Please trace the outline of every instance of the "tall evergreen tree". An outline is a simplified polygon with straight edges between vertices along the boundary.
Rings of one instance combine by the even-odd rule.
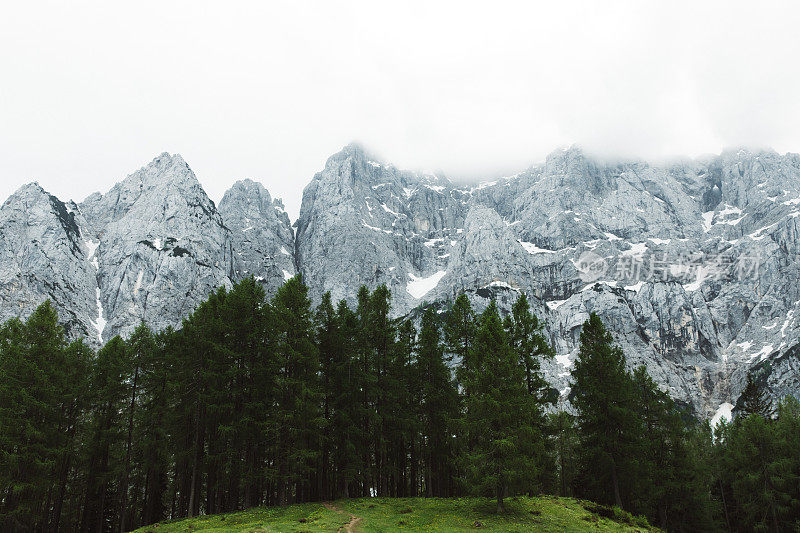
[[[267,473],[263,465],[265,456],[264,433],[273,422],[272,415],[273,394],[276,370],[276,362],[271,352],[271,341],[267,326],[267,321],[271,310],[266,301],[263,286],[251,276],[235,284],[226,298],[222,311],[224,330],[222,345],[230,365],[229,371],[225,375],[233,416],[221,425],[221,431],[225,433],[226,451],[222,452],[224,456],[224,478],[218,505],[221,509],[231,510],[260,504],[263,480]]]
[[[278,502],[281,506],[294,501],[307,501],[311,489],[308,476],[318,458],[317,438],[321,424],[318,350],[314,342],[314,335],[308,290],[298,275],[287,281],[277,292],[272,302],[276,340],[275,349],[279,367],[276,384],[277,398],[276,447]]]
[[[373,459],[376,453],[374,435],[378,423],[377,412],[377,393],[376,361],[372,336],[373,323],[371,293],[365,286],[361,286],[357,294],[357,305],[355,313],[357,320],[355,351],[355,356],[359,364],[358,387],[360,394],[360,408],[359,435],[360,439],[357,448],[361,453],[360,496],[373,496],[377,483],[376,479],[377,471]]]
[[[533,418],[537,408],[535,400],[527,391],[524,372],[504,330],[496,305],[493,301],[482,314],[474,344],[467,358],[462,362],[464,381],[464,390],[468,391],[465,401],[466,429],[471,446],[465,455],[469,481],[474,492],[493,495],[496,499],[498,512],[504,511],[504,496],[527,488],[535,477],[537,466],[532,453],[537,439]]]
[[[463,388],[465,381],[469,381],[469,377],[461,373],[470,371],[477,366],[468,360],[473,351],[473,347],[477,330],[476,317],[467,296],[463,293],[457,297],[454,303],[448,311],[444,328],[444,337],[446,351],[451,354],[459,364],[456,375],[460,384]]]
[[[372,352],[375,381],[374,397],[375,403],[375,426],[372,435],[375,457],[375,485],[376,494],[382,496],[389,495],[390,478],[397,475],[397,468],[390,453],[390,439],[393,428],[399,424],[394,415],[396,402],[399,397],[399,386],[396,376],[392,375],[395,337],[395,326],[390,316],[390,293],[386,285],[380,285],[371,295],[369,305],[369,342]]]
[[[397,340],[395,346],[395,361],[394,372],[397,377],[398,387],[395,404],[395,419],[398,425],[395,430],[393,455],[395,455],[399,474],[396,493],[399,496],[417,496],[419,488],[419,472],[421,439],[420,434],[420,407],[422,399],[419,385],[423,379],[414,355],[417,347],[416,330],[413,323],[409,318],[401,321],[397,329]]]
[[[124,341],[118,336],[111,339],[98,353],[91,379],[92,401],[92,409],[88,445],[87,443],[88,463],[86,489],[80,530],[90,532],[103,532],[114,528],[119,519],[117,502],[120,492],[120,479],[123,473],[123,467],[126,424],[123,415],[130,388],[124,383],[130,367],[130,362]]]
[[[144,350],[140,359],[141,371],[141,407],[138,412],[136,425],[138,429],[137,438],[140,483],[142,487],[141,524],[151,524],[164,518],[166,511],[164,503],[168,479],[169,447],[167,422],[169,405],[168,383],[171,378],[170,356],[173,352],[172,343],[176,333],[169,327],[165,332],[146,339],[148,349]]]
[[[572,496],[572,490],[577,468],[578,438],[575,417],[566,411],[559,411],[549,415],[549,424],[556,455],[557,487],[557,493],[561,496]]]
[[[25,322],[12,319],[0,328],[0,525],[8,531],[59,528],[67,489],[76,455],[76,439],[82,420],[89,356],[89,350],[79,341],[68,347],[54,307],[47,301],[38,307]]]
[[[126,402],[124,416],[125,445],[124,456],[117,500],[118,507],[117,512],[119,519],[116,530],[120,532],[128,530],[125,527],[135,521],[131,508],[135,508],[138,501],[134,500],[129,506],[129,498],[134,438],[134,423],[138,414],[137,410],[141,392],[140,372],[144,361],[151,357],[155,349],[155,340],[150,329],[142,322],[127,341],[126,352],[126,375],[122,379],[129,388],[129,398]],[[138,489],[133,489],[134,497],[138,496]]]
[[[775,513],[783,527],[799,529],[800,525],[800,452],[800,401],[792,396],[788,396],[778,404],[777,419],[772,427],[776,435],[777,447],[777,452],[773,459],[770,470],[773,475],[771,481],[779,495],[780,506]]]
[[[580,473],[576,481],[576,491],[578,495],[604,503],[610,503],[623,507],[623,493],[630,488],[622,485],[623,478],[628,479],[632,465],[630,459],[634,451],[635,437],[640,431],[634,408],[634,393],[631,378],[625,367],[625,359],[621,349],[613,344],[612,338],[597,315],[593,313],[584,324],[580,337],[580,350],[573,369],[572,402],[578,412],[577,420],[581,442],[580,451]]]
[[[730,499],[726,503],[731,527],[737,531],[782,531],[787,530],[781,519],[785,512],[783,505],[783,495],[778,489],[777,483],[778,478],[775,460],[780,454],[780,444],[771,422],[760,416],[750,416],[735,420],[725,435],[724,451],[721,458],[722,465],[723,485],[729,488],[728,492]]]
[[[64,439],[56,465],[56,474],[53,479],[52,492],[45,507],[50,510],[51,515],[48,521],[50,530],[57,531],[64,529],[74,529],[78,520],[77,505],[70,505],[70,495],[75,499],[79,490],[78,486],[83,473],[80,458],[82,440],[85,436],[86,422],[86,411],[88,407],[90,395],[89,382],[94,353],[82,340],[73,341],[66,349],[62,368],[59,374],[63,381],[59,384],[60,396],[59,402],[61,418],[58,430]]]
[[[526,295],[522,293],[512,307],[512,312],[509,316],[510,322],[509,332],[512,345],[518,354],[521,364],[525,370],[526,385],[530,394],[534,395],[542,401],[546,400],[546,392],[549,386],[541,373],[541,366],[540,359],[553,357],[554,351],[545,338],[543,332],[543,325],[531,311]]]
[[[329,499],[334,492],[334,487],[332,458],[336,444],[336,439],[334,435],[334,403],[338,392],[334,387],[336,383],[335,368],[341,345],[341,339],[336,318],[336,312],[333,306],[330,291],[323,295],[322,300],[315,312],[316,338],[319,354],[321,379],[322,409],[323,422],[321,439],[321,456],[319,462],[320,494],[322,498]]]
[[[631,458],[635,466],[626,485],[631,487],[628,508],[633,512],[644,515],[667,530],[686,528],[691,531],[713,529],[713,523],[708,495],[710,491],[710,480],[702,465],[702,449],[694,448],[692,428],[687,426],[671,398],[659,389],[643,366],[636,369],[632,376],[634,395],[634,411],[640,423],[640,433],[630,436],[633,444]]]
[[[438,318],[435,310],[430,306],[423,312],[418,343],[416,360],[418,369],[419,407],[422,452],[425,468],[425,496],[448,496],[451,492],[452,465],[451,465],[453,432],[452,421],[456,419],[458,411],[458,395],[445,359]]]
[[[333,462],[336,475],[336,494],[345,497],[361,495],[362,488],[360,484],[367,465],[363,464],[360,446],[366,442],[366,437],[362,431],[362,421],[367,415],[362,399],[362,388],[365,382],[361,363],[357,357],[360,338],[358,320],[355,313],[348,307],[346,301],[342,300],[338,304],[336,312],[336,333],[332,369],[331,388],[333,395],[330,402],[332,410],[332,433],[335,443]]]
[[[544,414],[545,405],[556,402],[557,394],[551,394],[551,388],[541,372],[541,360],[553,358],[554,351],[545,338],[543,332],[543,326],[531,311],[527,298],[523,292],[512,306],[512,312],[504,320],[511,344],[524,371],[527,390],[539,405],[537,409],[532,413],[533,421],[537,434],[545,435],[549,429]],[[555,480],[553,463],[555,456],[546,445],[543,438],[536,439],[535,458],[538,465],[538,473],[537,484],[539,489],[553,484]]]
[[[753,378],[752,373],[748,373],[745,387],[737,402],[737,408],[738,414],[745,417],[752,414],[756,414],[766,418],[771,418],[774,413],[771,403],[762,389]]]

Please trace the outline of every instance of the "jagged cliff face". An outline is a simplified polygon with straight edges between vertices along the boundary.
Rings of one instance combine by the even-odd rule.
[[[395,311],[403,314],[422,302],[419,296],[424,295],[432,277],[447,266],[450,243],[462,229],[468,200],[461,191],[456,191],[447,180],[430,175],[417,175],[374,161],[359,146],[351,145],[327,160],[324,170],[315,176],[304,192],[300,216],[297,222],[297,262],[304,277],[310,284],[312,296],[318,298],[328,290],[335,300],[346,298],[352,301],[359,286],[363,284],[374,287],[384,283],[392,290]]]
[[[233,271],[230,279],[235,281],[251,275],[263,284],[268,294],[272,294],[283,282],[297,274],[294,259],[294,234],[291,228],[289,218],[280,200],[272,200],[266,189],[259,183],[247,179],[236,183],[224,195],[219,207],[219,211],[231,233],[233,252]]]
[[[440,177],[402,172],[371,157],[354,145],[333,156],[305,190],[297,235],[298,263],[317,296],[328,289],[338,298],[354,299],[358,285],[386,283],[393,291],[395,309],[402,314],[425,302],[445,302],[465,290],[479,309],[494,297],[506,309],[524,291],[546,323],[559,356],[546,368],[550,382],[568,398],[568,373],[577,352],[580,328],[591,312],[597,312],[615,333],[632,366],[643,364],[670,394],[710,417],[723,403],[735,403],[748,368],[759,367],[766,386],[777,395],[798,391],[798,357],[786,354],[798,343],[799,276],[798,219],[800,212],[800,157],[766,152],[732,152],[707,160],[656,168],[645,163],[605,164],[590,159],[576,148],[552,153],[544,163],[509,178],[471,188],[457,187]]]
[[[180,319],[190,313],[216,286],[229,285],[233,272],[231,231],[224,225],[221,216],[198,182],[192,171],[180,156],[162,154],[145,167],[127,177],[104,195],[92,195],[79,206],[88,223],[85,234],[91,233],[99,243],[94,256],[98,263],[97,278],[105,324],[103,335],[105,339],[117,334],[128,334],[142,319],[156,329],[179,324]]]
[[[92,320],[97,316],[96,303],[96,286],[94,266],[90,262],[92,247],[81,232],[80,226],[85,223],[74,204],[66,205],[34,183],[24,186],[9,198],[0,209],[0,316],[3,320],[20,315],[25,317],[45,299],[49,298],[55,305],[67,333],[73,337],[98,338]]]
[[[464,290],[480,310],[493,298],[506,310],[523,291],[544,320],[558,356],[544,366],[552,385],[569,398],[568,372],[576,355],[581,324],[594,311],[610,326],[632,366],[644,364],[664,389],[702,414],[712,416],[722,403],[734,403],[751,368],[775,397],[800,393],[799,337],[800,333],[800,247],[798,240],[800,209],[800,156],[730,151],[720,156],[668,166],[652,166],[642,162],[609,164],[594,160],[575,148],[553,153],[541,164],[513,176],[475,187],[458,187],[441,176],[399,170],[352,145],[333,155],[305,189],[295,235],[283,207],[260,184],[247,180],[235,183],[216,209],[180,156],[163,154],[104,194],[94,194],[78,206],[62,203],[33,184],[20,189],[0,209],[0,315],[4,318],[28,313],[46,297],[54,300],[71,335],[107,340],[112,334],[127,333],[142,319],[157,329],[176,324],[215,288],[252,275],[272,294],[285,279],[301,271],[316,300],[326,291],[353,302],[359,285],[389,285],[396,314],[407,314],[426,302],[444,305]]]

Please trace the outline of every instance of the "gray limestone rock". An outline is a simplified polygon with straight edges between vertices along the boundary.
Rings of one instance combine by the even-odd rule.
[[[252,275],[271,293],[288,277],[301,272],[315,303],[326,292],[354,304],[359,285],[390,287],[395,315],[414,313],[427,302],[443,310],[458,293],[465,292],[480,311],[494,298],[504,313],[523,292],[543,321],[558,356],[542,365],[562,404],[569,404],[569,371],[577,353],[581,326],[592,311],[601,315],[633,366],[644,365],[664,390],[702,416],[712,416],[723,403],[735,404],[750,371],[774,398],[800,393],[800,155],[741,150],[663,165],[599,160],[574,147],[552,153],[545,161],[515,175],[474,186],[456,185],[440,175],[399,170],[354,144],[331,156],[305,189],[295,235],[283,207],[258,182],[238,181],[225,195],[217,210],[181,157],[163,154],[103,194],[93,194],[79,205],[62,203],[33,184],[22,188],[0,208],[0,312],[3,318],[27,314],[47,297],[54,301],[71,336],[86,336],[98,343],[116,333],[127,334],[142,319],[156,329],[177,325],[213,289]]]
[[[232,238],[213,202],[208,198],[191,170],[180,156],[164,153],[143,168],[127,177],[104,195],[92,195],[80,207],[100,241],[95,256],[99,263],[98,276],[102,306],[107,324],[103,335],[106,340],[116,334],[128,334],[143,320],[156,330],[176,325],[218,286],[230,285],[233,272]]]
[[[798,156],[740,150],[705,159],[656,166],[643,162],[604,162],[593,159],[577,148],[555,151],[545,162],[516,175],[471,187],[458,187],[441,177],[405,172],[370,157],[353,144],[331,158],[306,189],[297,231],[297,261],[317,298],[324,291],[352,301],[360,283],[372,287],[385,282],[393,291],[395,313],[405,314],[426,301],[442,306],[465,290],[479,308],[494,297],[506,312],[521,291],[527,294],[545,320],[560,357],[544,366],[552,383],[566,399],[569,391],[568,370],[575,357],[581,324],[593,310],[608,323],[633,366],[644,364],[664,389],[702,415],[712,416],[723,403],[735,403],[748,371],[758,366],[775,398],[789,390],[800,393],[787,376],[797,364],[791,350],[798,343],[798,230],[800,167]],[[589,274],[584,269],[587,258],[600,267]]]
[[[294,234],[287,214],[280,200],[272,200],[268,192],[261,184],[248,179],[236,183],[227,191],[220,202],[219,211],[231,232],[233,252],[233,282],[251,276],[263,284],[268,294],[273,294],[283,282],[296,274],[296,268],[294,260]]]
[[[98,321],[96,269],[91,259],[96,243],[85,232],[86,222],[73,203],[65,204],[45,191],[35,182],[22,187],[7,200],[0,209],[0,321],[17,316],[25,319],[39,305],[49,298],[54,305],[69,338],[85,338],[90,342],[99,342],[97,329],[103,325]]]

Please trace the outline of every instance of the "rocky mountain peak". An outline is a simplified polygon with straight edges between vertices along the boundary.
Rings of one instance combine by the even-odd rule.
[[[372,159],[367,150],[360,142],[353,141],[346,145],[338,152],[332,155],[328,159],[328,161],[335,160],[340,160],[348,158],[351,158],[359,160],[368,159]]]
[[[226,227],[230,230],[234,252],[231,278],[235,281],[251,276],[262,283],[268,293],[273,293],[287,279],[295,275],[297,271],[294,256],[295,247],[294,236],[288,216],[280,199],[272,200],[269,193],[262,184],[249,179],[238,181],[225,193],[219,207],[219,211],[223,218]]]
[[[459,188],[438,173],[405,171],[372,156],[358,144],[350,144],[330,157],[304,190],[296,236],[282,204],[255,180],[236,181],[216,208],[180,155],[161,154],[103,194],[95,193],[78,205],[61,202],[33,183],[23,187],[0,207],[0,305],[5,317],[27,314],[46,297],[55,302],[72,336],[86,336],[100,343],[116,333],[126,334],[142,319],[156,329],[175,325],[214,289],[252,275],[270,294],[296,272],[301,272],[316,303],[324,292],[353,303],[359,286],[387,285],[392,291],[393,313],[413,316],[426,302],[442,307],[463,291],[478,309],[494,299],[505,312],[522,292],[545,323],[558,356],[542,366],[565,403],[569,395],[568,371],[577,351],[581,325],[593,310],[608,324],[632,365],[643,364],[664,389],[699,414],[711,416],[723,403],[734,404],[748,372],[756,372],[772,397],[800,393],[798,353],[800,321],[800,155],[739,150],[668,165],[602,161],[574,146],[551,153],[544,162],[509,178]]]
[[[168,203],[177,197],[191,198],[190,202],[203,204],[206,210],[213,208],[213,203],[208,198],[194,174],[180,155],[164,152],[147,164],[115,185],[105,194],[94,193],[85,199],[79,206],[95,232],[99,235],[108,224],[119,220],[126,215],[141,198],[147,198],[164,203]]]
[[[219,205],[221,211],[224,205],[235,203],[237,209],[241,210],[253,215],[271,217],[275,215],[275,210],[272,199],[269,193],[262,184],[249,179],[244,179],[234,183],[225,193]],[[231,210],[230,206],[226,209]]]
[[[0,321],[15,316],[26,317],[46,299],[50,299],[60,314],[66,332],[73,337],[96,338],[96,332],[91,328],[92,318],[96,313],[94,270],[88,260],[89,249],[85,244],[81,226],[85,224],[82,215],[71,206],[66,205],[34,182],[23,186],[7,199],[0,210]]]
[[[9,203],[24,202],[26,199],[35,198],[42,195],[49,195],[40,185],[36,180],[22,185],[2,204],[5,205]]]

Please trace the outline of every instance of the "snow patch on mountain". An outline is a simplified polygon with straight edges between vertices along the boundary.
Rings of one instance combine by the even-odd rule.
[[[407,282],[406,289],[411,296],[416,299],[420,299],[436,287],[441,279],[446,275],[446,271],[440,270],[429,276],[425,277],[418,277],[412,273],[408,273],[408,277],[412,280]]]

